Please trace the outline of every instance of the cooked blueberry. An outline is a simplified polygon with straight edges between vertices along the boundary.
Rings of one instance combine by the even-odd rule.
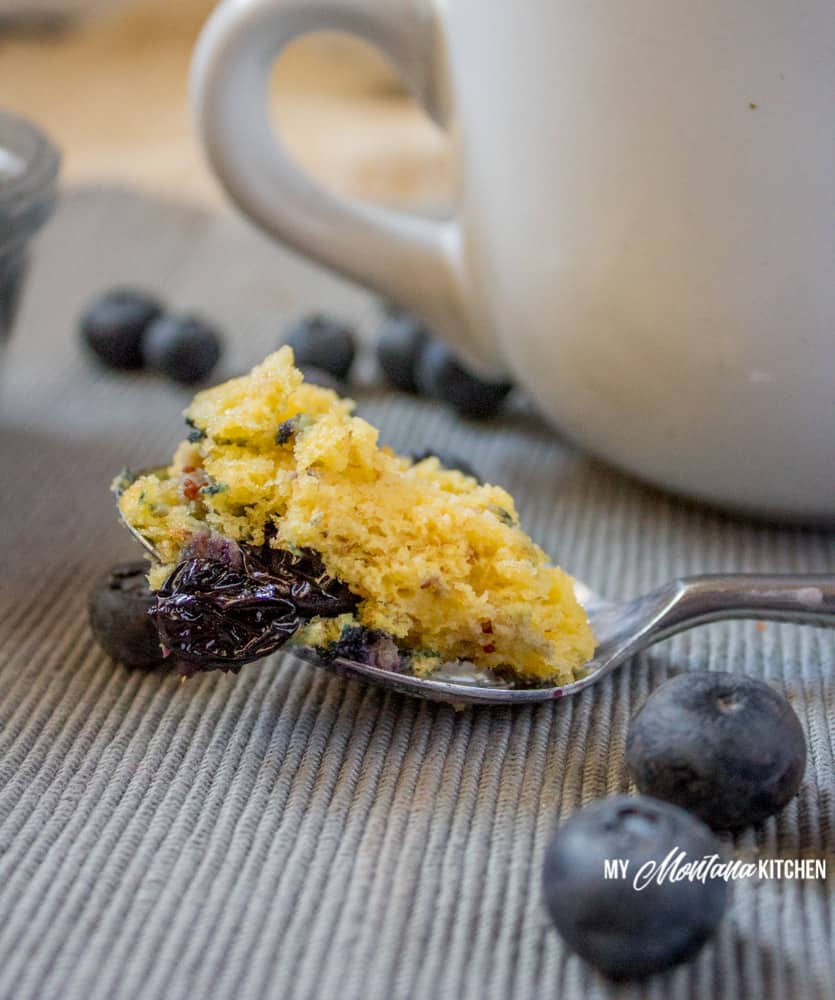
[[[645,797],[616,796],[593,803],[575,814],[556,832],[547,849],[544,870],[544,900],[554,924],[570,948],[612,979],[638,978],[666,969],[693,956],[717,928],[726,904],[727,882],[717,875],[697,879],[661,877],[662,863],[683,853],[678,866],[716,856],[713,863],[721,863],[721,847],[709,828],[679,807]],[[606,877],[606,863],[619,863],[616,877]]]
[[[317,554],[304,550],[294,553],[281,549],[272,549],[268,543],[257,549],[203,536],[193,551],[197,553],[180,562],[155,596],[151,613],[163,645],[174,657],[182,674],[218,669],[236,672],[242,665],[265,656],[284,645],[305,621],[317,616],[332,617],[355,610],[358,599],[344,584],[328,576]]]
[[[321,368],[312,365],[304,364],[298,364],[297,366],[301,372],[305,381],[311,384],[326,388],[331,389],[340,395],[344,395],[346,390],[344,383],[327,371]]]
[[[328,373],[336,379],[342,380],[346,379],[354,360],[356,352],[355,334],[351,327],[340,321],[324,315],[312,314],[298,320],[286,331],[285,342],[293,348],[295,362],[297,366],[312,366]]]
[[[324,653],[325,659],[340,658],[373,666],[386,670],[399,671],[402,665],[402,657],[392,637],[383,630],[371,629],[358,625],[344,627],[338,640]]]
[[[290,418],[280,423],[274,439],[276,445],[284,445],[293,439],[297,431],[297,423],[295,418]]]
[[[83,341],[94,355],[106,365],[113,368],[135,369],[143,366],[142,340],[150,324],[162,314],[163,308],[157,298],[141,290],[125,288],[116,288],[97,298],[87,306],[80,319],[80,331]]]
[[[143,358],[147,366],[183,384],[194,384],[205,380],[211,373],[221,356],[222,342],[218,331],[200,316],[187,315],[183,316],[164,316],[155,320],[147,330],[142,344]]]
[[[739,673],[703,672],[676,675],[656,689],[632,719],[627,735],[626,764],[639,790],[688,809],[716,829],[731,829],[758,822],[782,809],[799,788],[806,764],[806,741],[798,717],[786,699],[766,683]]]
[[[417,384],[415,380],[416,368],[419,357],[431,338],[429,331],[421,321],[409,313],[400,311],[394,312],[389,311],[380,330],[376,348],[378,362],[387,379],[394,387],[406,392],[417,392]]]
[[[412,460],[416,464],[430,457],[436,457],[444,468],[457,470],[481,483],[484,481],[481,478],[467,461],[460,457],[443,451],[436,451],[427,449],[421,452],[412,454]]]
[[[196,443],[205,439],[207,435],[205,429],[198,426],[190,417],[186,417],[185,422],[188,428],[187,438],[189,442]]]
[[[463,416],[482,418],[489,417],[497,411],[512,387],[508,382],[485,381],[466,369],[451,351],[438,340],[429,343],[421,353],[417,364],[415,379],[420,392],[431,398],[436,398],[449,403]]]
[[[158,666],[164,661],[157,630],[148,613],[155,601],[146,581],[148,564],[142,560],[115,565],[94,582],[88,598],[88,616],[91,629],[96,641],[106,653],[127,666],[145,668]]]
[[[236,569],[218,560],[194,558],[180,563],[157,594],[152,613],[161,641],[174,658],[181,673],[187,675],[200,671],[218,669],[235,672],[244,664],[265,656],[282,646],[298,629],[301,619],[285,588],[270,580],[253,578],[246,569]]]

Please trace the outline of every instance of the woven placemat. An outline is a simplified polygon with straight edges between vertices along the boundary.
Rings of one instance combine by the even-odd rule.
[[[561,946],[541,907],[540,880],[544,847],[557,822],[594,797],[630,788],[622,760],[626,722],[650,690],[670,674],[689,669],[735,669],[771,680],[791,698],[809,738],[809,766],[800,794],[779,817],[726,842],[741,857],[832,857],[834,808],[835,633],[808,628],[748,623],[716,625],[677,637],[575,698],[534,708],[459,711],[378,692],[279,655],[234,676],[208,675],[187,682],[126,670],[104,657],[91,640],[85,617],[86,589],[97,571],[136,552],[115,519],[108,484],[120,467],[164,460],[180,437],[187,394],[155,378],[98,372],[80,353],[72,327],[81,303],[97,290],[125,280],[157,289],[179,308],[199,307],[230,331],[223,376],[246,370],[277,344],[286,319],[314,307],[336,312],[371,332],[380,314],[374,299],[279,250],[238,220],[115,190],[70,193],[39,243],[18,329],[2,362],[0,648],[0,995],[4,998],[364,998],[702,998],[833,997],[833,882],[753,880],[734,882],[732,904],[715,939],[690,965],[633,986],[614,988]],[[610,598],[630,597],[678,574],[723,570],[825,572],[835,566],[835,535],[794,527],[769,527],[687,505],[628,480],[574,451],[521,404],[500,420],[481,424],[459,421],[441,406],[359,385],[359,412],[381,427],[383,440],[406,452],[435,446],[464,455],[488,478],[513,491],[526,529],[570,571]]]

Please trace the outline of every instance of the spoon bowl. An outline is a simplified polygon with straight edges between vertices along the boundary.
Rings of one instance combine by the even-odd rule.
[[[616,603],[603,599],[579,580],[574,582],[576,596],[586,612],[597,643],[594,656],[570,683],[559,686],[517,684],[467,662],[446,663],[428,677],[388,670],[339,657],[325,660],[312,647],[289,646],[298,657],[323,669],[415,697],[457,704],[517,704],[548,701],[578,693],[651,645],[696,626],[724,619],[766,619],[829,627],[835,626],[835,575],[714,574],[678,578],[632,601]],[[165,473],[163,468],[121,473],[112,486],[117,498],[140,475]],[[151,542],[124,520],[119,511],[120,520],[151,557],[159,561],[159,556]]]

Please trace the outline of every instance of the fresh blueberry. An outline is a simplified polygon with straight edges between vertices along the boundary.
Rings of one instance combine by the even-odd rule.
[[[806,739],[798,717],[786,699],[766,683],[742,674],[717,672],[679,674],[657,687],[631,721],[627,736],[626,763],[638,790],[686,808],[716,829],[732,829],[756,823],[782,809],[798,790],[806,764]]]
[[[333,390],[339,395],[344,395],[346,391],[346,386],[329,372],[313,365],[305,364],[299,364],[298,367],[303,376],[305,382],[315,385]]]
[[[192,315],[180,316],[162,316],[155,320],[146,331],[142,345],[143,357],[147,367],[154,369],[180,383],[188,385],[202,382],[210,375],[220,358],[222,350],[221,337],[214,327],[200,317]]]
[[[492,416],[499,408],[512,387],[511,383],[485,381],[466,369],[451,351],[439,341],[432,341],[421,352],[417,365],[415,377],[418,388],[422,394],[448,402],[463,416],[481,418]]]
[[[455,455],[441,451],[435,451],[427,449],[421,452],[412,454],[412,460],[416,464],[430,457],[436,457],[444,468],[448,469],[457,470],[467,476],[471,477],[481,484],[483,481],[470,464],[465,460]]]
[[[109,656],[130,667],[151,668],[159,666],[163,661],[157,628],[148,613],[154,602],[154,596],[149,589],[145,575],[149,565],[143,561],[116,564],[94,582],[88,597],[88,618],[93,635],[100,646]]]
[[[314,314],[300,318],[288,329],[284,341],[292,347],[296,366],[312,366],[327,372],[336,379],[343,380],[347,378],[356,354],[356,341],[353,329],[342,322],[324,315]]]
[[[389,311],[381,327],[376,348],[378,363],[389,382],[396,388],[406,392],[417,392],[417,385],[415,380],[416,368],[419,358],[432,336],[423,323],[413,315],[400,311],[395,312]]]
[[[552,920],[569,947],[612,979],[639,978],[668,968],[693,956],[716,929],[725,908],[728,882],[719,876],[674,880],[662,866],[664,860],[684,852],[678,866],[716,856],[713,863],[722,863],[720,846],[708,827],[678,807],[646,797],[615,796],[595,802],[575,814],[555,834],[546,851],[544,871],[544,898]],[[606,876],[606,863],[620,862],[618,877]]]
[[[137,369],[143,366],[142,344],[143,338],[150,324],[162,315],[163,305],[153,296],[141,290],[117,287],[92,301],[83,312],[79,323],[82,339],[93,354],[108,367],[123,369]]]

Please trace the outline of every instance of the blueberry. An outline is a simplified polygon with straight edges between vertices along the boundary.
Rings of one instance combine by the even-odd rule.
[[[412,454],[412,460],[416,464],[430,457],[436,457],[444,468],[449,469],[457,470],[467,476],[471,477],[481,484],[483,481],[470,464],[465,460],[455,455],[441,451],[435,451],[427,449],[422,452]]]
[[[422,394],[448,402],[463,416],[484,418],[494,415],[513,386],[505,381],[495,382],[484,381],[466,369],[451,351],[438,340],[428,344],[421,353],[417,365],[415,377],[418,388]]]
[[[627,735],[626,762],[638,790],[686,808],[717,829],[732,829],[758,822],[782,809],[799,788],[806,765],[806,742],[799,719],[784,697],[764,682],[737,673],[705,672],[676,675],[656,689],[632,719]]]
[[[142,345],[143,357],[146,365],[180,383],[188,385],[204,381],[211,373],[221,356],[222,342],[219,333],[207,322],[199,316],[187,315],[183,316],[163,316],[155,320],[147,330]]]
[[[90,303],[82,314],[79,325],[81,335],[84,342],[93,354],[108,367],[123,369],[140,369],[143,363],[142,340],[150,324],[162,314],[162,304],[153,296],[140,290],[125,288],[118,288],[107,292]]]
[[[403,391],[413,393],[417,391],[415,376],[418,359],[432,337],[429,331],[418,319],[409,313],[389,311],[381,327],[376,348],[378,362],[388,381],[395,387]]]
[[[329,372],[313,365],[305,364],[299,364],[298,367],[302,374],[305,382],[315,385],[333,390],[339,395],[344,395],[346,391],[346,386]]]
[[[324,651],[325,659],[331,661],[336,657],[396,672],[403,668],[403,658],[392,637],[385,631],[358,625],[344,627],[337,641]]]
[[[109,656],[130,667],[149,668],[158,666],[164,661],[157,629],[148,613],[154,602],[154,596],[149,589],[145,576],[149,565],[143,561],[116,564],[94,582],[88,597],[88,618],[93,635],[100,646]]]
[[[574,815],[555,833],[546,851],[544,871],[545,904],[558,931],[573,950],[612,979],[638,978],[668,968],[693,956],[716,929],[725,908],[728,882],[718,876],[697,879],[660,877],[661,865],[668,856],[685,852],[679,864],[697,862],[717,854],[714,863],[722,863],[720,846],[708,827],[678,807],[646,797],[616,796],[595,802]],[[626,862],[626,876],[604,878],[606,862]],[[653,861],[655,878],[649,878]]]
[[[323,315],[313,314],[298,319],[288,330],[284,341],[292,347],[296,365],[301,366],[312,366],[327,372],[336,379],[343,380],[347,378],[356,354],[355,332],[343,322]]]
[[[328,575],[319,557],[311,550],[274,549],[269,543],[270,533],[262,546],[239,545],[230,539],[205,532],[192,538],[186,558],[181,560],[156,593],[152,613],[161,640],[182,675],[218,669],[237,673],[241,666],[270,654],[290,640],[302,623],[316,617],[332,617],[355,612],[359,599],[344,583]]]

